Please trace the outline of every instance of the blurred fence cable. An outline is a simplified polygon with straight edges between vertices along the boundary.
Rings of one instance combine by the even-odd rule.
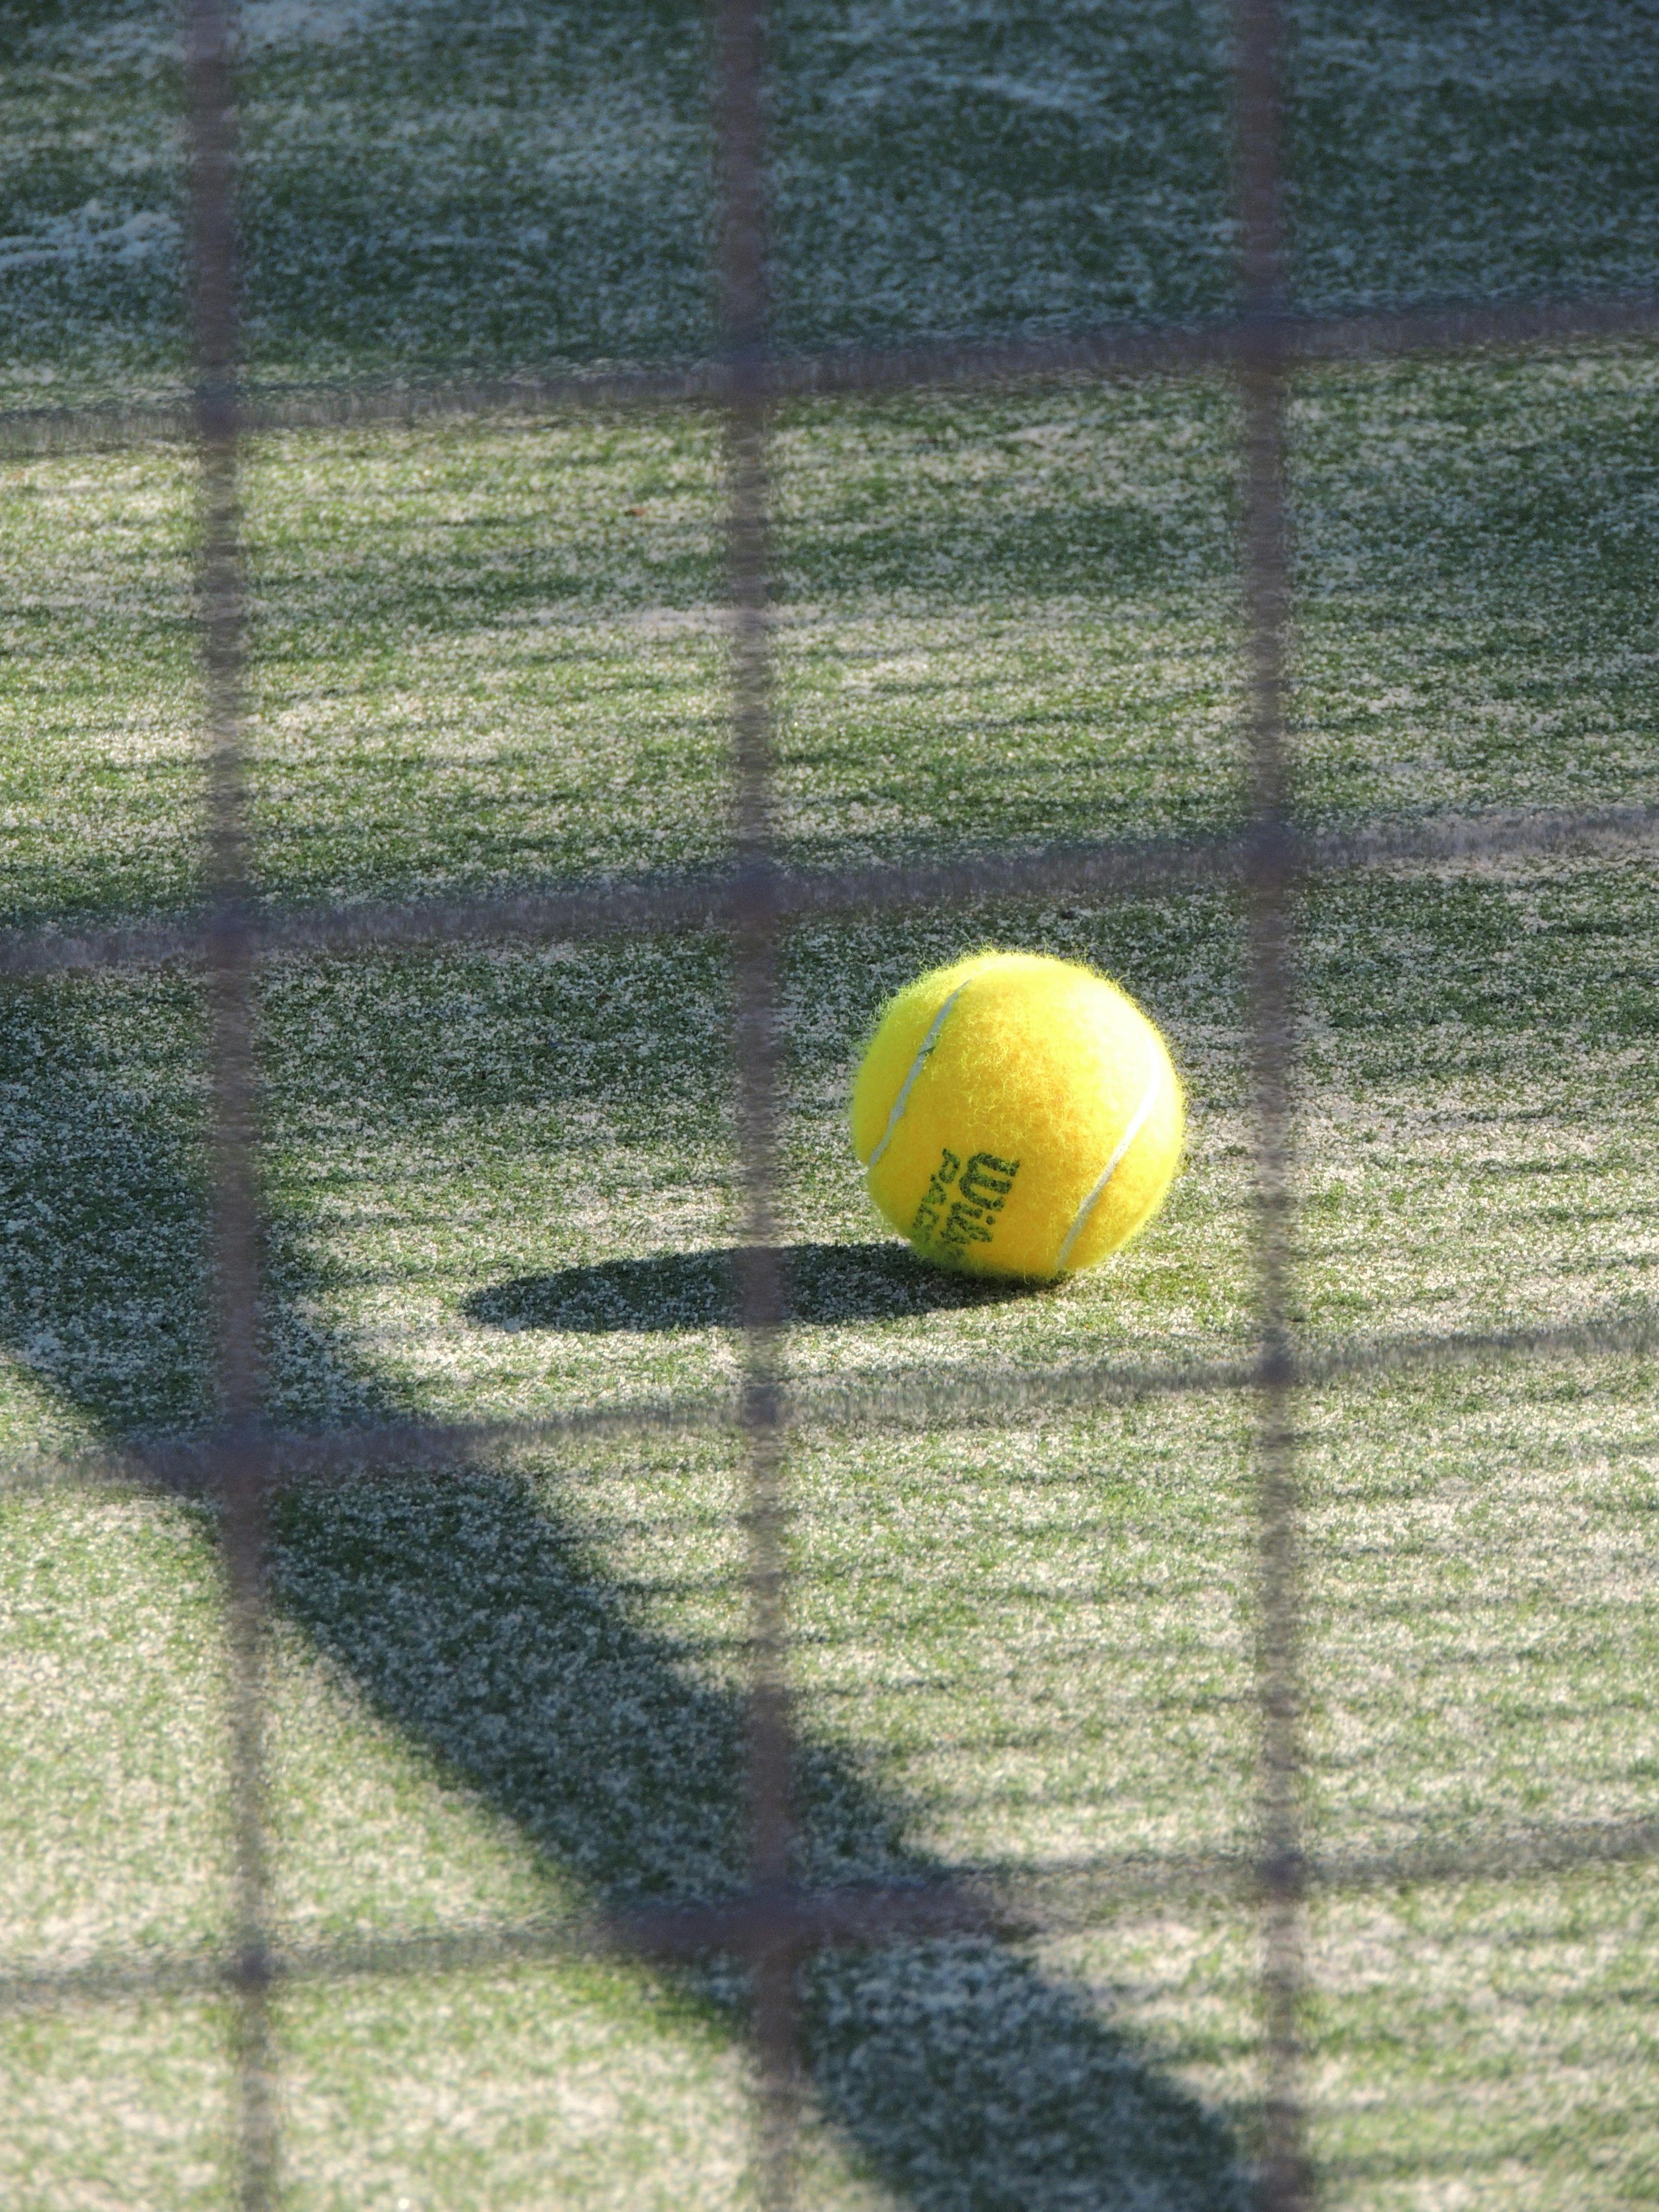
[[[269,1838],[265,1778],[266,1455],[260,1428],[259,1280],[252,1017],[252,951],[248,934],[246,774],[241,737],[242,601],[238,473],[238,386],[240,276],[236,205],[237,127],[233,76],[235,0],[190,0],[186,24],[196,408],[201,477],[198,626],[205,702],[209,874],[213,902],[208,928],[211,1072],[212,1237],[219,1433],[214,1443],[222,1497],[220,1525],[228,1613],[231,1823],[234,1859],[234,2035],[238,2108],[238,2193],[242,2212],[270,2212],[277,2200],[277,2149],[269,1941]]]

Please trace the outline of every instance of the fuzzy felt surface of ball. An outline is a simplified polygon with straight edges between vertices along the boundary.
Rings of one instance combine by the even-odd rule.
[[[885,1006],[855,1079],[851,1113],[854,1145],[879,1212],[927,1259],[970,1273],[1048,1279],[1077,1273],[1116,1251],[1154,1215],[1167,1194],[1180,1159],[1184,1126],[1183,1090],[1159,1030],[1120,987],[1089,967],[1041,954],[987,951],[921,975]]]

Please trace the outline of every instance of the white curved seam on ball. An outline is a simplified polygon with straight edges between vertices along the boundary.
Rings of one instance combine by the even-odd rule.
[[[907,1107],[910,1093],[933,1049],[947,1015],[965,988],[971,976],[952,992],[940,1008],[917,1052],[893,1105],[885,1128],[867,1164],[867,1172],[872,1172],[889,1146]]]
[[[1060,1247],[1055,1263],[1056,1273],[1064,1271],[1071,1252],[1090,1219],[1093,1211],[1151,1114],[1161,1085],[1162,1066],[1155,1053],[1151,1074],[1136,1111],[1096,1182],[1083,1200]]]

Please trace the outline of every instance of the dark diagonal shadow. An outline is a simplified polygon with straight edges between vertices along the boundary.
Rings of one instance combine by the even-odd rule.
[[[744,1881],[742,1705],[732,1694],[702,1685],[588,1558],[578,1532],[539,1489],[483,1474],[453,1485],[392,1485],[298,1497],[284,1516],[281,1579],[287,1604],[385,1712],[437,1751],[449,1768],[612,1908],[729,1893]],[[1131,2039],[1018,1952],[991,1940],[914,1945],[819,1960],[807,1974],[811,2083],[820,2106],[886,2182],[929,2212],[952,2208],[1221,2208],[1238,2202],[1227,2129],[1137,2052]],[[947,1877],[949,1868],[905,1846],[903,1808],[836,1747],[809,1743],[797,1775],[806,1880]]]
[[[546,1859],[608,1909],[730,1892],[744,1881],[741,1699],[696,1674],[692,1655],[652,1625],[646,1599],[611,1577],[557,1485],[482,1467],[459,1479],[371,1481],[293,1494],[282,1505],[275,1561],[276,1601],[353,1679],[370,1705],[434,1753],[450,1777],[515,1821]],[[1245,2202],[1237,2150],[1226,2123],[1172,2081],[1087,1997],[1009,1945],[976,1938],[822,1957],[805,1971],[811,2089],[823,2113],[866,2170],[921,2212],[1232,2212]],[[13,1350],[107,1434],[167,1427],[201,1410],[199,1266],[202,1209],[188,1128],[197,1094],[182,1084],[174,1100],[124,1092],[92,1035],[86,986],[9,994],[0,1005],[0,1054],[32,1073],[11,1091],[9,1206],[27,1206],[38,1231],[0,1241],[0,1324]],[[949,1876],[952,1869],[906,1843],[907,1807],[847,1749],[809,1742],[800,1758],[803,1873],[809,1880]],[[307,1401],[318,1414],[401,1417],[423,1410],[318,1332],[301,1225],[277,1221],[273,1335],[279,1352],[300,1333]],[[688,1978],[738,2027],[734,1978]]]
[[[664,1332],[736,1324],[734,1253],[728,1248],[592,1263],[495,1283],[469,1296],[462,1308],[471,1320],[511,1332],[545,1330],[592,1334],[629,1331]],[[898,1242],[842,1243],[809,1243],[786,1247],[783,1252],[791,1315],[806,1325],[827,1325],[998,1304],[1042,1293],[1041,1285],[980,1279],[931,1267]]]

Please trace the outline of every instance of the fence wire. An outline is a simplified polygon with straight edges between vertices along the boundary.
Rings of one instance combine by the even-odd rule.
[[[1266,1386],[1260,1358],[1227,1362],[1173,1362],[1161,1367],[1109,1359],[1041,1370],[1024,1366],[920,1367],[778,1382],[779,1424],[799,1432],[981,1433],[1164,1399],[1255,1395]],[[735,1436],[743,1429],[742,1389],[720,1394],[638,1401],[479,1422],[415,1422],[260,1434],[266,1489],[445,1474],[517,1456],[532,1462],[628,1439]],[[1543,1328],[1412,1334],[1285,1350],[1275,1363],[1289,1387],[1304,1395],[1351,1384],[1524,1362],[1577,1364],[1597,1358],[1648,1358],[1659,1352],[1659,1322],[1620,1309],[1577,1322]],[[0,1493],[129,1488],[165,1491],[185,1498],[216,1499],[224,1493],[219,1441],[192,1437],[66,1451],[21,1450],[0,1459]],[[561,1463],[561,1486],[603,1487],[613,1476]]]
[[[963,1868],[952,1881],[847,1887],[601,1917],[463,1926],[426,1934],[314,1944],[273,1943],[265,1958],[270,1985],[483,1972],[560,1960],[637,1957],[680,1963],[749,1953],[769,1945],[804,1951],[975,1936],[1016,1941],[1087,1934],[1151,1905],[1259,1904],[1262,1889],[1259,1855],[1212,1850]],[[1308,1854],[1302,1868],[1304,1893],[1345,1897],[1395,1893],[1413,1885],[1503,1885],[1593,1869],[1645,1864],[1659,1855],[1659,1820],[1539,1824],[1383,1851]],[[160,1996],[215,1996],[240,1989],[240,1963],[219,1951],[129,1954],[0,1974],[0,2011],[29,2011]]]
[[[204,963],[210,1000],[218,1426],[210,1437],[0,1462],[0,1487],[140,1485],[217,1503],[228,1623],[235,1897],[229,1954],[137,1956],[0,1974],[0,2008],[228,1990],[234,2002],[240,2204],[268,2212],[281,2187],[271,1991],[289,1982],[476,1971],[573,1955],[737,1956],[751,1966],[763,2194],[770,2212],[793,2203],[801,2075],[796,1970],[812,1949],[969,1934],[1025,1936],[1091,1928],[1138,1904],[1188,1897],[1254,1900],[1260,1911],[1264,2134],[1256,2184],[1263,2212],[1306,2212],[1313,2201],[1303,2099],[1304,1922],[1310,1893],[1513,1878],[1659,1856],[1659,1822],[1582,1822],[1322,1858],[1302,1836],[1301,1580],[1296,1401],[1311,1389],[1459,1364],[1652,1353],[1659,1328],[1620,1311],[1556,1328],[1297,1345],[1292,1180],[1297,890],[1321,873],[1652,846],[1659,807],[1557,810],[1310,829],[1297,824],[1285,736],[1289,574],[1284,428],[1285,383],[1297,365],[1654,332],[1659,297],[1486,303],[1313,319],[1288,312],[1284,280],[1279,0],[1236,0],[1241,314],[1204,325],[791,357],[769,346],[765,291],[764,0],[718,0],[715,34],[724,349],[717,361],[635,372],[340,392],[249,393],[240,388],[233,0],[188,0],[186,38],[196,377],[192,405],[50,410],[0,417],[0,452],[46,452],[189,435],[199,452],[202,518],[198,623],[205,688],[210,905],[203,915],[76,931],[0,931],[0,975],[21,976],[182,960]],[[720,409],[726,420],[734,860],[725,874],[419,902],[269,910],[249,880],[239,696],[242,654],[237,456],[249,434],[337,424],[669,403]],[[743,1379],[731,1395],[583,1409],[537,1419],[274,1432],[260,1421],[258,1133],[252,1045],[254,975],[262,957],[693,928],[725,932],[734,955],[746,1223],[732,1267]],[[264,1749],[268,1509],[279,1485],[437,1473],[628,1435],[735,1434],[744,1449],[749,1541],[748,1892],[666,1910],[307,1948],[273,1942]],[[768,608],[767,424],[781,400],[938,386],[1223,372],[1237,378],[1243,402],[1249,786],[1245,818],[1209,838],[982,852],[926,864],[805,872],[783,866],[775,841]],[[785,1385],[789,1269],[776,1237],[780,941],[811,921],[993,899],[1132,897],[1209,884],[1238,893],[1248,926],[1256,1143],[1257,1341],[1233,1363],[902,1372]],[[785,1554],[787,1443],[792,1428],[963,1428],[1203,1392],[1246,1395],[1256,1406],[1258,1802],[1255,1850],[965,1869],[959,1881],[809,1891],[796,1887]]]
[[[268,1941],[270,1837],[265,1774],[266,1457],[258,1430],[261,1382],[252,950],[249,943],[246,768],[241,737],[242,603],[239,515],[237,391],[240,279],[234,189],[236,149],[232,0],[191,0],[186,21],[195,357],[201,482],[198,617],[206,709],[211,1102],[212,1227],[221,1532],[229,1632],[230,1780],[234,1861],[234,1969],[239,2201],[245,2212],[269,2212],[277,2196],[277,2145]]]
[[[1270,318],[1218,316],[1199,324],[1106,329],[987,342],[934,341],[906,347],[767,353],[755,372],[771,401],[951,388],[998,387],[1070,376],[1095,382],[1233,372],[1267,344],[1288,364],[1341,363],[1650,336],[1659,328],[1659,295],[1644,293],[1510,301],[1460,299],[1411,308],[1312,317],[1282,309]],[[576,371],[459,381],[291,390],[243,389],[240,414],[246,435],[457,419],[520,418],[641,408],[729,406],[733,370],[726,359],[594,372]],[[189,401],[0,410],[0,455],[39,455],[195,440],[195,410]]]
[[[765,867],[765,903],[774,938],[790,927],[954,904],[1074,896],[1101,903],[1212,887],[1246,893],[1262,866],[1260,823],[1224,834],[1164,841],[1108,841],[1009,851],[984,851],[925,864],[882,863],[842,870],[790,868],[772,854]],[[572,888],[392,902],[362,901],[288,911],[245,905],[240,924],[252,957],[312,953],[341,956],[494,942],[588,940],[702,930],[736,933],[744,926],[756,898],[756,876],[750,868],[698,878],[647,879]],[[1387,821],[1312,831],[1282,820],[1273,825],[1271,865],[1297,883],[1368,870],[1451,870],[1486,861],[1642,852],[1659,840],[1659,805],[1516,811]],[[215,939],[210,917],[67,930],[54,925],[0,929],[0,977],[211,961]]]
[[[1293,803],[1285,740],[1285,643],[1289,605],[1284,424],[1285,362],[1270,337],[1240,363],[1245,453],[1243,541],[1249,629],[1248,767],[1255,814],[1248,891],[1249,979],[1254,1066],[1261,1401],[1256,1453],[1257,1585],[1256,1674],[1258,1701],[1262,2023],[1265,2048],[1260,2199],[1265,2212],[1302,2212],[1310,2201],[1302,2099],[1304,1865],[1301,1829],[1300,1497],[1289,1340],[1296,1299],[1291,1185],[1294,1007],[1293,878],[1287,832]],[[1270,331],[1283,307],[1285,286],[1281,171],[1280,21],[1277,0],[1237,0],[1236,137],[1243,279],[1248,310]]]

